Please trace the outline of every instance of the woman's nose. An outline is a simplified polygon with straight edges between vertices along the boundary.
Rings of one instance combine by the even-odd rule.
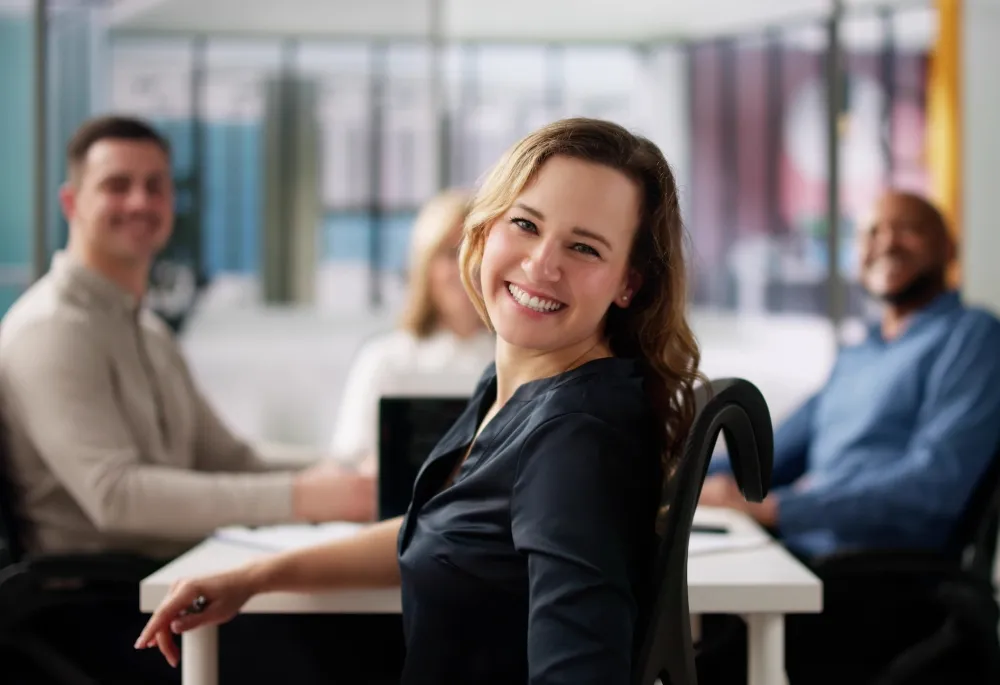
[[[529,278],[537,282],[551,282],[556,281],[560,278],[561,272],[559,261],[559,252],[557,246],[552,243],[542,241],[525,258],[522,263],[522,269]]]

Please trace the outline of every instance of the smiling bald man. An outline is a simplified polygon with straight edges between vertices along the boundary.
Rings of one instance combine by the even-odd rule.
[[[882,304],[882,312],[860,344],[842,348],[826,385],[776,430],[771,494],[760,504],[747,504],[728,471],[728,458],[714,461],[700,503],[742,509],[773,530],[785,545],[808,562],[840,551],[874,549],[944,549],[970,497],[1000,446],[1000,320],[984,310],[967,307],[947,284],[947,271],[955,256],[955,246],[942,215],[926,198],[895,190],[882,195],[859,233],[861,282],[868,294]],[[792,685],[855,682],[873,676],[891,657],[930,634],[942,620],[939,611],[904,584],[862,585],[858,578],[846,589],[835,583],[824,587],[824,614],[786,617],[786,668]],[[745,638],[741,621],[725,616],[706,616],[704,620],[698,682],[710,685],[745,681]],[[964,661],[959,669],[975,668]]]
[[[958,293],[947,286],[947,271],[957,252],[942,214],[925,197],[893,190],[880,197],[859,235],[861,282],[867,293],[883,304],[881,319],[869,327],[867,337],[859,344],[842,349],[826,385],[776,430],[772,493],[762,505],[746,504],[727,470],[728,460],[716,460],[703,492],[702,504],[742,508],[776,531],[788,547],[806,557],[826,555],[843,549],[906,548],[940,549],[946,544],[974,488],[1000,446],[1000,321],[988,311],[964,306]]]

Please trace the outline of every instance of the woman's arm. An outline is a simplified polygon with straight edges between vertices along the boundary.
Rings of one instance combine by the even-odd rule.
[[[401,516],[371,526],[359,534],[324,545],[284,553],[250,565],[247,572],[254,594],[281,591],[295,591],[302,592],[349,587],[380,587],[397,585],[400,581],[397,553],[397,540],[402,521]]]
[[[216,625],[230,621],[251,597],[260,593],[280,591],[304,592],[353,587],[388,587],[400,582],[396,543],[402,521],[401,517],[374,525],[350,538],[282,554],[221,574],[182,581],[176,584],[151,617],[135,644],[137,650],[157,646],[170,664],[176,666],[180,655],[172,636],[206,625]],[[190,611],[200,597],[205,601],[197,612]]]
[[[638,520],[643,486],[637,486],[632,461],[643,457],[623,434],[591,415],[569,414],[552,418],[536,428],[523,444],[512,500],[512,531],[515,548],[527,556],[529,595],[527,644],[529,681],[534,685],[626,685],[630,682],[633,636],[638,610],[630,581],[638,551],[632,547],[645,530],[652,541],[655,523],[655,501],[650,500],[647,520]],[[655,465],[656,454],[647,455]]]

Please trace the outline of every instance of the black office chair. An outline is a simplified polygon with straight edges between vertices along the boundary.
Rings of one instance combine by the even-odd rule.
[[[109,601],[134,601],[138,608],[138,587],[141,580],[156,570],[159,564],[151,560],[127,554],[70,555],[30,558],[25,555],[25,525],[18,519],[15,499],[17,490],[12,480],[7,457],[7,436],[0,416],[0,651],[18,655],[50,681],[62,685],[103,685],[54,648],[26,629],[30,621],[50,609],[71,605],[98,607]]]
[[[949,661],[961,663],[970,657],[981,672],[983,683],[1000,683],[1000,641],[998,637],[1000,614],[992,575],[997,553],[998,528],[1000,524],[1000,454],[999,450],[987,471],[980,480],[944,551],[886,550],[847,552],[812,560],[811,565],[831,592],[841,583],[846,590],[838,595],[864,597],[865,583],[891,581],[899,586],[922,588],[915,600],[923,602],[929,610],[946,616],[942,626],[925,639],[892,658],[888,665],[874,673],[859,673],[859,677],[876,685],[907,685],[920,682],[938,682],[933,673]],[[952,682],[965,682],[955,675]]]
[[[697,414],[680,463],[668,481],[665,497],[666,510],[661,533],[660,549],[654,575],[654,595],[647,628],[639,639],[639,647],[633,671],[633,684],[652,685],[658,680],[663,685],[697,685],[694,648],[690,628],[687,573],[688,548],[694,515],[713,450],[720,432],[725,439],[734,475],[742,493],[748,501],[759,502],[766,496],[770,482],[773,459],[773,431],[768,407],[759,390],[750,382],[740,379],[722,379],[696,389]]]

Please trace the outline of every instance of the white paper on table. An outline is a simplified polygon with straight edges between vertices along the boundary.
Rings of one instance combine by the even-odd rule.
[[[217,530],[214,536],[216,539],[270,551],[287,551],[317,545],[352,536],[364,528],[366,524],[346,522],[332,522],[315,525],[301,524],[280,525],[252,528],[237,526],[227,527]]]
[[[234,526],[219,529],[214,535],[215,539],[269,551],[280,552],[312,546],[350,537],[364,528],[366,524],[345,522],[332,522],[314,525],[291,524],[253,528]],[[769,539],[766,535],[702,533],[692,533],[689,542],[689,555],[694,555],[741,550],[763,546]]]
[[[709,533],[691,533],[688,550],[689,556],[722,552],[735,551],[761,547],[765,545],[770,541],[769,537],[763,534],[731,534]]]

